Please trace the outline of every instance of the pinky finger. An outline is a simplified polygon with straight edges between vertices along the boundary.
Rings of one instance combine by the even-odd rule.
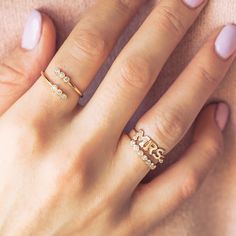
[[[181,159],[162,174],[147,184],[143,184],[138,186],[131,200],[132,201],[130,213],[131,221],[138,227],[137,225],[147,226],[146,231],[150,230],[149,226],[155,226],[156,223],[161,220],[178,207],[181,203],[192,195],[199,187],[202,181],[216,161],[223,149],[223,140],[222,131],[226,124],[229,114],[229,110],[226,104],[222,103],[216,105],[210,105],[203,109],[196,121],[196,125],[192,144],[183,155]]]

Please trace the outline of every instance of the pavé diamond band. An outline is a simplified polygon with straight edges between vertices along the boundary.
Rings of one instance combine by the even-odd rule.
[[[148,136],[143,133],[145,132],[141,129],[139,130],[132,130],[136,133],[135,134],[131,139],[130,143],[131,145],[138,155],[151,170],[154,170],[156,167],[158,163],[163,163],[165,156],[165,149],[161,148],[155,141]]]

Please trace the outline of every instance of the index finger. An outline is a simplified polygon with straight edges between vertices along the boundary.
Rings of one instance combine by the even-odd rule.
[[[44,80],[38,80],[29,92],[24,96],[22,101],[26,110],[31,110],[31,116],[41,114],[40,118],[46,112],[42,112],[42,109],[45,109],[45,103],[50,114],[61,114],[62,116],[72,111],[77,104],[79,96],[68,86],[67,86],[55,76],[54,72],[55,68],[60,68],[68,75],[75,86],[82,92],[86,89],[96,74],[115,44],[119,36],[129,21],[138,9],[146,0],[100,0],[86,12],[48,66],[45,73],[52,85],[59,85],[60,91],[69,96],[68,102],[60,103],[56,96],[51,98],[50,90]],[[35,101],[35,104],[28,103],[29,99]]]

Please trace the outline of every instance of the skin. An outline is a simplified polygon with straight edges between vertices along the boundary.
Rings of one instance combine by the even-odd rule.
[[[120,144],[117,150],[117,155],[111,155],[111,149],[114,153],[114,146],[116,146],[119,135],[132,114],[148,90],[150,86],[154,81],[161,68],[168,56],[169,51],[173,50],[179,39],[180,39],[184,32],[178,32],[179,34],[174,45],[170,45],[165,34],[170,32],[168,26],[168,32],[164,31],[161,35],[163,41],[162,46],[166,43],[166,47],[162,54],[157,55],[156,51],[151,55],[142,51],[144,42],[140,43],[143,38],[142,30],[144,33],[150,26],[154,20],[151,16],[136,36],[136,40],[131,41],[122,53],[115,63],[113,67],[96,93],[88,105],[75,117],[71,118],[71,113],[77,101],[77,97],[75,95],[66,106],[60,105],[60,109],[58,109],[57,100],[51,98],[52,104],[48,104],[52,113],[50,116],[50,120],[46,119],[49,114],[44,115],[45,106],[39,104],[44,104],[50,95],[46,86],[40,79],[29,92],[19,100],[19,102],[4,115],[1,127],[7,133],[15,133],[17,138],[17,134],[21,137],[28,137],[21,142],[24,147],[29,140],[33,140],[32,143],[36,145],[37,154],[34,159],[36,160],[38,156],[42,156],[42,150],[40,145],[45,138],[42,134],[37,132],[32,134],[32,130],[42,130],[43,126],[47,131],[47,128],[51,127],[57,117],[61,117],[57,125],[52,127],[54,129],[58,129],[58,125],[67,124],[69,119],[72,123],[72,127],[66,128],[62,133],[66,135],[73,129],[73,133],[76,133],[76,139],[70,134],[68,140],[64,146],[70,146],[72,151],[74,151],[77,144],[77,142],[82,143],[87,139],[92,140],[91,135],[79,137],[77,135],[79,124],[86,124],[86,133],[91,128],[91,134],[95,137],[99,137],[101,140],[112,137],[113,142],[109,145],[113,148],[105,151],[106,155],[103,153],[97,154],[96,160],[93,160],[95,164],[85,163],[79,158],[77,156],[83,156],[83,159],[91,159],[92,155],[91,150],[81,150],[79,146],[75,158],[71,153],[72,157],[69,162],[68,160],[62,157],[68,156],[68,152],[63,156],[64,150],[57,150],[57,142],[52,138],[54,145],[52,143],[52,153],[60,153],[61,157],[59,161],[53,159],[42,164],[42,167],[45,173],[45,168],[54,169],[58,169],[54,174],[50,173],[50,177],[53,181],[49,182],[47,178],[46,182],[40,175],[36,181],[36,186],[44,186],[48,183],[48,187],[44,187],[44,191],[51,188],[50,183],[57,187],[50,192],[45,193],[45,196],[51,199],[50,203],[55,201],[55,197],[64,191],[64,184],[62,189],[62,184],[67,178],[78,179],[75,183],[75,186],[73,180],[71,185],[67,186],[69,195],[59,198],[59,203],[62,202],[64,205],[68,200],[68,205],[76,206],[71,209],[78,209],[77,203],[74,203],[73,198],[74,194],[73,189],[78,189],[78,184],[80,187],[79,191],[81,200],[85,196],[83,186],[81,183],[86,183],[86,188],[94,188],[93,184],[94,180],[87,177],[88,168],[95,175],[91,177],[97,180],[97,188],[101,190],[105,186],[108,193],[111,190],[110,194],[116,196],[118,195],[114,186],[109,188],[109,183],[105,184],[106,177],[112,175],[107,172],[101,178],[98,182],[97,177],[97,173],[105,169],[99,169],[101,168],[106,168],[107,159],[104,159],[103,156],[109,159],[117,160],[117,168],[123,169],[123,165],[127,165],[127,160],[130,160],[130,165],[135,171],[131,171],[131,168],[127,168],[123,176],[114,177],[114,182],[118,181],[119,191],[123,190],[126,193],[134,189],[142,178],[146,175],[148,170],[145,167],[140,161],[130,157],[133,153],[127,147],[127,136],[122,136]],[[211,147],[220,146],[221,138],[221,134],[215,123],[213,121],[213,115],[215,107],[214,104],[204,111],[199,119],[197,130],[201,130],[194,135],[198,145],[193,145],[180,161],[162,175],[157,178],[147,187],[140,187],[136,190],[139,194],[130,193],[125,195],[135,196],[131,198],[132,200],[132,204],[128,205],[130,202],[130,198],[126,199],[116,199],[115,204],[112,200],[110,203],[112,210],[116,208],[127,209],[127,206],[131,206],[129,214],[132,214],[132,226],[135,222],[135,229],[142,223],[139,222],[141,214],[145,219],[149,221],[150,225],[147,227],[154,226],[159,222],[164,219],[166,215],[170,212],[184,199],[188,198],[194,192],[209,168],[215,161],[215,157],[220,150]],[[202,76],[201,72],[195,66],[198,58],[209,58],[206,64],[207,68],[206,69],[212,73],[212,76],[217,78],[217,80],[210,83],[203,94],[210,94],[224,76],[225,73],[232,60],[226,62],[220,60],[213,52],[212,47],[217,31],[199,53],[192,63],[194,66],[189,66],[186,70],[178,79],[179,82],[174,84],[165,96],[163,96],[156,106],[139,121],[137,125],[145,129],[156,140],[167,140],[166,143],[162,141],[162,145],[169,151],[174,147],[183,135],[188,126],[194,119],[207,98],[203,96],[195,107],[192,107],[192,110],[187,113],[188,115],[183,122],[183,127],[176,137],[172,139],[169,137],[162,137],[159,127],[152,127],[153,121],[153,113],[156,117],[160,117],[161,114],[156,114],[157,107],[164,110],[166,106],[164,105],[169,101],[173,101],[172,94],[176,91],[178,86],[182,87],[182,84],[186,84],[186,79],[189,75],[191,73]],[[84,57],[79,59],[84,63],[83,68],[89,65],[90,70],[84,70],[84,74],[78,74],[82,72],[75,69],[79,67],[73,66],[74,61],[67,61],[62,64],[70,69],[71,69],[70,74],[84,79],[78,82],[82,89],[86,88],[93,75],[108,53],[112,45],[112,42],[110,48],[106,48],[105,55],[92,55],[95,57],[95,61],[90,66]],[[125,68],[121,66],[124,61],[127,62],[127,57],[131,58],[138,54],[147,55],[148,61],[153,61],[157,56],[163,60],[157,68],[155,63],[155,69],[152,69],[152,63],[147,64],[151,64],[150,71],[145,72],[144,76],[141,76],[137,82],[137,76],[129,76],[133,74],[134,75],[141,74],[133,70],[134,67],[136,69],[140,67],[135,67],[137,62],[131,63],[131,66]],[[92,124],[95,121],[89,119],[91,112],[99,108],[99,112],[105,113],[110,122],[116,124],[113,128],[112,132],[106,133],[102,133],[100,129],[107,129],[106,124],[101,127],[93,127]],[[47,207],[44,208],[49,211],[44,212],[42,222],[36,217],[31,217],[35,221],[31,230],[38,233],[37,229],[45,230],[44,227],[45,224],[44,219],[54,219],[53,214],[57,215],[51,205],[46,201],[42,201]],[[31,65],[26,64],[23,66],[18,64],[19,59],[14,61],[14,58],[19,58],[27,55],[18,48],[14,53],[15,57],[11,56],[6,61],[13,67],[27,72]],[[3,136],[1,140],[6,139],[2,144],[2,149],[6,149],[5,143],[9,145],[8,152],[4,152],[6,159],[6,163],[9,163],[9,173],[13,169],[9,157],[12,157],[12,161],[15,162],[16,152],[17,148],[11,149],[11,142]],[[66,54],[72,46],[70,40],[66,43],[61,50],[53,60],[47,70],[50,76],[51,71],[55,64],[61,63],[61,56]],[[45,15],[44,20],[45,28],[48,29],[47,37],[48,41],[40,44],[43,48],[38,51],[43,52],[46,44],[47,43],[54,45],[54,31],[50,22]],[[64,232],[70,232],[79,231],[81,235],[91,233],[90,227],[85,227],[87,221],[84,221],[84,224],[76,222],[73,226],[67,226]],[[197,163],[194,162],[196,150],[200,144],[203,149],[210,150],[206,152],[209,154],[206,158],[203,154],[201,160],[201,164],[203,164],[197,173],[191,171],[192,169],[196,169]],[[115,219],[122,219],[121,222],[124,222],[124,226],[118,227],[118,232],[114,232],[118,234],[120,233],[127,234],[131,231],[135,231],[132,227],[127,229],[127,218],[122,218],[126,211],[122,214],[115,212]],[[116,122],[117,118],[115,112],[111,112],[114,107],[110,104],[114,103],[113,99],[117,100],[117,96],[123,99],[119,99],[117,106],[120,109],[125,109],[127,117],[121,117],[120,122]],[[160,205],[156,206],[156,210],[150,209],[143,205],[143,201],[146,202],[145,198],[150,199],[150,195],[154,199],[160,199]],[[46,57],[36,53],[30,55],[32,59],[30,61],[34,62],[36,56],[40,57],[40,62],[42,59],[42,65],[46,65],[53,53],[53,46],[52,51],[45,55]],[[39,64],[33,64],[35,73],[26,77],[23,84],[27,81],[29,86],[32,84],[35,74],[37,75],[43,66],[36,66]],[[169,196],[168,206],[166,206],[160,198],[161,196],[160,192],[167,191],[169,185],[173,191]],[[17,230],[19,233],[19,224],[22,228],[30,222],[23,218],[22,222],[15,222],[15,228],[8,229],[6,225],[4,230],[8,233],[8,230]],[[105,224],[100,222],[106,221],[107,214],[104,215],[100,213],[101,217],[99,217],[100,226],[104,225],[107,227],[101,229],[101,235],[110,230]],[[191,18],[183,19],[186,24],[186,28],[188,27],[187,22],[189,24],[197,14],[194,13],[188,14],[189,9],[186,9],[186,15]],[[31,129],[28,122],[24,128],[24,124],[22,130],[17,128],[19,123],[25,124],[25,117],[32,117],[32,120],[26,119],[30,122],[33,120]],[[115,79],[119,84],[115,85],[113,92],[116,96],[109,94],[111,84],[108,82]],[[205,133],[202,131],[204,126],[203,122],[200,121],[204,119],[209,121],[209,130]],[[9,107],[12,102],[12,96],[9,96],[8,102],[2,101],[5,107],[2,112]],[[2,71],[3,75],[12,75],[12,71],[3,66]],[[20,208],[26,204],[24,204],[25,198],[16,200],[17,204],[16,205]],[[212,146],[206,147],[203,141],[206,137],[207,140],[212,140]],[[26,160],[26,170],[31,169],[32,162]],[[36,101],[40,100],[38,105],[28,104],[29,99]],[[79,207],[80,213],[79,217],[86,220],[86,216],[90,219],[88,214],[83,217],[81,211],[82,207]],[[106,211],[109,211],[110,208],[107,209],[107,205],[109,205],[109,200],[103,198],[103,202],[106,203]],[[80,176],[78,176],[78,169],[74,170],[74,164],[78,162]],[[0,179],[9,179],[5,177],[8,169],[5,166],[4,176]],[[121,79],[114,77],[118,72],[122,73]],[[186,166],[190,169],[189,173],[182,173]],[[203,84],[199,83],[195,78],[195,84],[196,82],[202,91]],[[100,96],[104,96],[111,98],[104,102]],[[189,178],[191,180],[184,185],[182,181]],[[23,152],[21,157],[17,155],[17,159],[20,160],[25,156]],[[102,119],[105,117],[98,117],[97,122],[101,122],[104,123],[104,121],[98,119]],[[102,207],[98,208],[98,212],[102,212],[105,210]],[[115,220],[109,223],[111,225],[120,221]],[[11,76],[15,81],[19,81],[16,78],[17,75]],[[19,185],[22,180],[22,177],[19,173]],[[27,145],[28,149],[25,150],[30,152],[31,145]],[[37,202],[32,201],[31,204],[39,206]],[[101,147],[102,143],[96,143],[95,146]],[[143,227],[143,233],[150,230]],[[14,181],[12,181],[12,187],[14,190],[15,185]],[[142,77],[148,78],[150,80],[148,81],[143,80]],[[125,89],[132,90],[129,95]],[[16,168],[16,173],[20,172],[17,165]],[[90,193],[92,199],[96,193]],[[49,231],[57,228],[56,224],[51,224],[55,227]],[[125,69],[122,71],[117,70],[120,67]],[[91,20],[94,16],[91,9]],[[153,42],[147,42],[148,45],[153,45]],[[22,92],[27,88],[20,87]],[[84,25],[87,27],[95,26],[86,24]],[[30,115],[26,112],[28,110],[32,111]],[[99,168],[94,170],[95,166],[102,166]],[[83,233],[80,228],[86,228]],[[157,32],[160,32],[161,29],[157,27]],[[59,205],[58,203],[56,210],[60,209]],[[101,47],[103,49],[103,43],[100,43]],[[44,155],[45,159],[51,159]],[[24,113],[23,117],[18,115]],[[125,184],[127,178],[129,183]],[[58,217],[55,223],[59,222]],[[83,20],[79,23],[83,25]],[[98,20],[93,20],[95,24]],[[121,31],[117,30],[117,35]],[[109,110],[109,115],[105,112]],[[157,132],[152,133],[152,129]],[[135,172],[140,173],[136,176]],[[27,188],[32,189],[30,185]],[[153,232],[154,235],[158,230]],[[132,86],[137,84],[140,86]],[[46,95],[42,97],[42,93]],[[130,105],[127,101],[131,101]],[[187,111],[179,111],[183,113]],[[54,168],[56,164],[58,168]],[[120,171],[116,173],[120,175]],[[13,176],[13,180],[15,180],[15,176]],[[12,189],[8,190],[12,193]],[[66,234],[62,231],[62,235]],[[69,63],[66,66],[64,63]],[[7,91],[5,86],[4,91]],[[165,119],[160,118],[160,121]],[[41,122],[46,120],[46,123]],[[110,173],[115,173],[114,170]],[[101,7],[101,11],[103,11],[102,6]],[[140,64],[144,62],[141,60]],[[182,99],[179,103],[184,101]],[[92,166],[87,167],[88,164]],[[182,185],[186,187],[181,188]],[[118,201],[121,205],[117,204]],[[85,19],[84,22],[88,22]],[[155,38],[151,40],[155,41]],[[91,206],[92,209],[95,206]],[[125,208],[121,208],[122,205]],[[172,34],[177,32],[172,32]],[[80,55],[79,53],[75,55]],[[128,156],[129,158],[124,158]],[[29,170],[29,175],[31,174]]]

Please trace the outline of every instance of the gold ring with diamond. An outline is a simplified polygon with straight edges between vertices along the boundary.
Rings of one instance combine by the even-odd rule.
[[[134,129],[135,134],[131,139],[130,144],[131,144],[138,155],[145,163],[151,170],[154,170],[156,167],[158,163],[163,163],[165,156],[165,149],[161,148],[155,141],[148,136],[144,134],[144,132],[142,129],[138,130],[138,131]]]
[[[45,73],[42,71],[41,70],[41,75],[47,82],[50,86],[53,92],[59,97],[63,100],[66,100],[67,99],[67,95],[56,85],[51,82],[47,77]]]
[[[65,74],[65,72],[64,72],[59,68],[55,68],[54,71],[55,75],[59,78],[63,80],[63,82],[69,85],[79,96],[79,97],[83,97],[83,94],[77,86],[73,83],[72,82],[70,77]]]

